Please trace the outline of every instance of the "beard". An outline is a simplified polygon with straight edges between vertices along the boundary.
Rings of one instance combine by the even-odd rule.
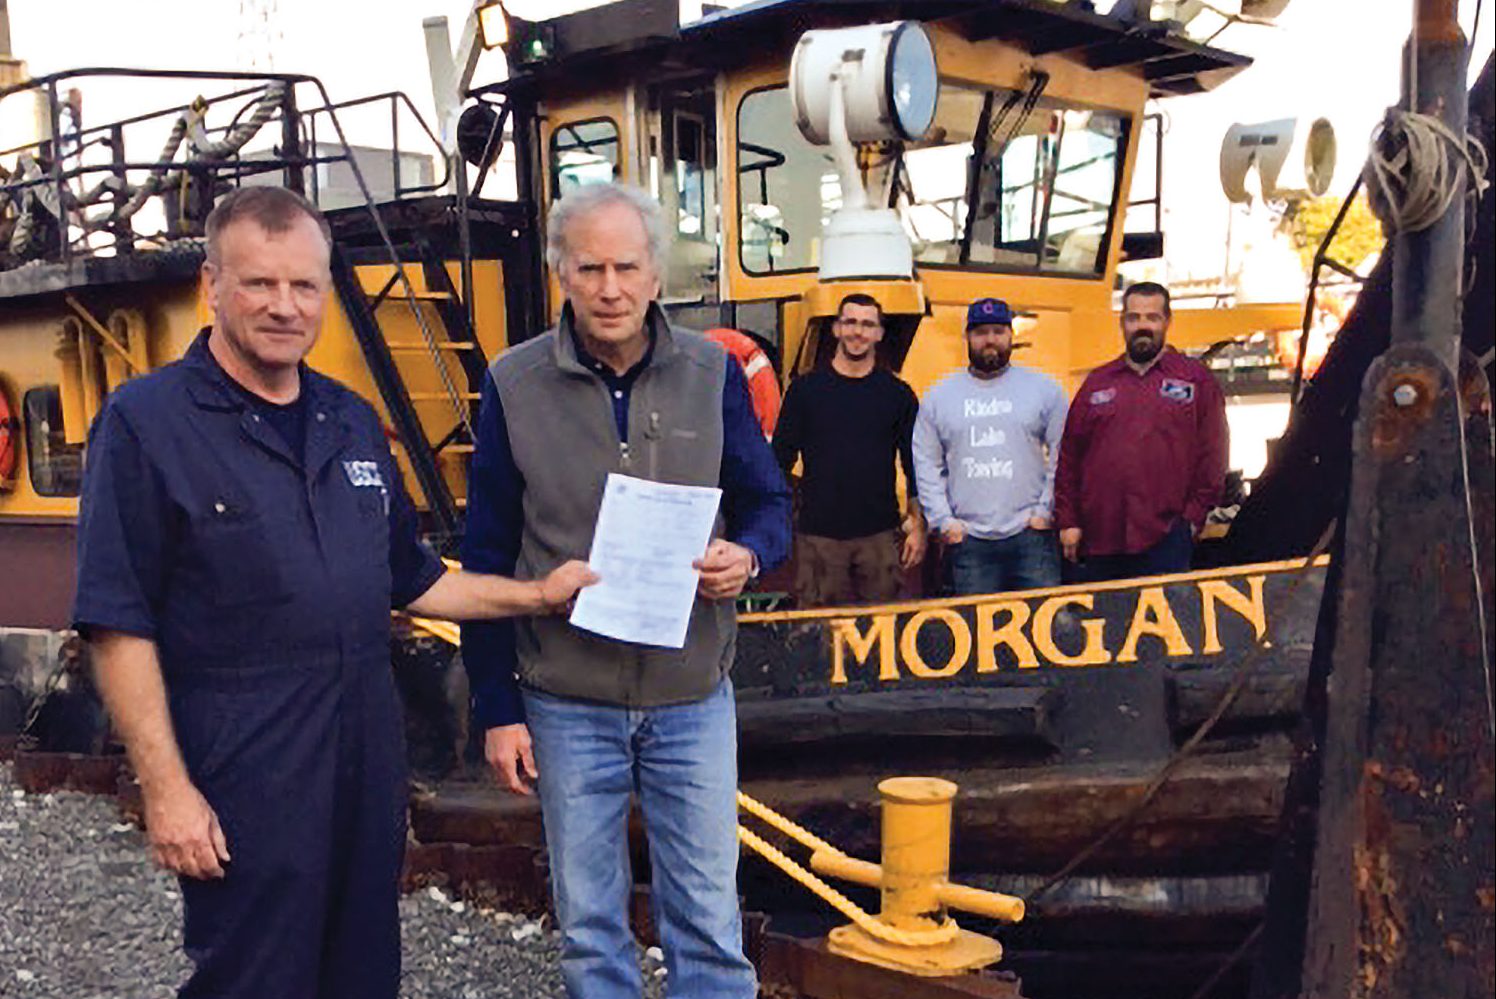
[[[1011,354],[1011,349],[1007,350],[994,349],[980,352],[968,350],[969,365],[975,370],[987,374],[994,374],[1001,371],[1008,365]]]
[[[1163,339],[1161,335],[1141,333],[1130,338],[1127,343],[1126,349],[1129,359],[1138,364],[1145,364],[1151,361],[1159,354],[1163,347]]]

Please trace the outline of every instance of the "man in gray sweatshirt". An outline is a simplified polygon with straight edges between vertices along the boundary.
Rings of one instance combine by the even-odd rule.
[[[1053,492],[1056,463],[1068,404],[1061,386],[1045,373],[1009,364],[1013,344],[1012,311],[1004,301],[981,298],[969,307],[966,327],[969,367],[943,378],[925,394],[913,432],[913,452],[918,494],[931,529],[939,532],[947,547],[952,586],[957,595],[1000,592],[1058,585],[1061,569],[1053,531]]]

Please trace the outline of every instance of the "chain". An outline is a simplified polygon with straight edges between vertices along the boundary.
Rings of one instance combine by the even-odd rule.
[[[22,724],[18,740],[22,748],[29,750],[36,748],[37,739],[32,730],[42,711],[51,697],[58,691],[69,672],[70,661],[60,652],[57,663],[49,675],[41,693],[33,701]]]

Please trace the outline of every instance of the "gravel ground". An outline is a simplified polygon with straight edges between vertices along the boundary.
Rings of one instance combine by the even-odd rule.
[[[28,795],[15,786],[9,765],[0,765],[0,997],[19,999],[172,999],[189,966],[179,951],[180,897],[174,880],[150,865],[140,831],[120,820],[111,800],[78,794]],[[431,888],[402,900],[404,952],[402,999],[561,999],[557,935],[539,923],[520,916],[478,910]],[[649,996],[658,996],[663,973],[654,951],[642,956]]]

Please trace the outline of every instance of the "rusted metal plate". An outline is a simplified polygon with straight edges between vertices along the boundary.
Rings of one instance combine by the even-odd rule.
[[[1016,975],[1001,971],[941,978],[922,978],[869,965],[831,953],[822,941],[806,941],[769,932],[763,936],[761,957],[757,961],[763,999],[1023,999],[1021,984]]]
[[[1399,343],[1372,366],[1361,404],[1330,685],[1323,741],[1322,795],[1313,854],[1313,889],[1308,898],[1302,993],[1315,996],[1489,996],[1496,987],[1496,885],[1491,862],[1496,846],[1492,732],[1472,517],[1492,518],[1492,510],[1472,511],[1468,503],[1490,489],[1483,483],[1467,498],[1466,474],[1491,475],[1490,455],[1465,457],[1466,430],[1454,378],[1434,349]],[[1489,420],[1489,395],[1467,387],[1465,411],[1474,419]]]
[[[1496,662],[1496,431],[1493,427],[1493,402],[1489,383],[1476,358],[1467,352],[1462,352],[1460,372],[1460,389],[1466,451],[1467,476],[1469,481],[1471,518],[1481,592],[1485,600],[1487,663]]]
[[[411,843],[407,845],[401,883],[402,892],[435,885],[447,888],[459,897],[505,912],[516,912],[539,917],[549,911],[550,901],[547,883],[547,868],[541,852],[522,846],[474,846],[452,843]]]
[[[121,755],[102,756],[67,753],[33,752],[22,749],[16,752],[14,758],[14,774],[17,782],[26,792],[38,794],[62,790],[78,791],[99,794],[114,794],[120,775],[125,767],[125,758]]]

